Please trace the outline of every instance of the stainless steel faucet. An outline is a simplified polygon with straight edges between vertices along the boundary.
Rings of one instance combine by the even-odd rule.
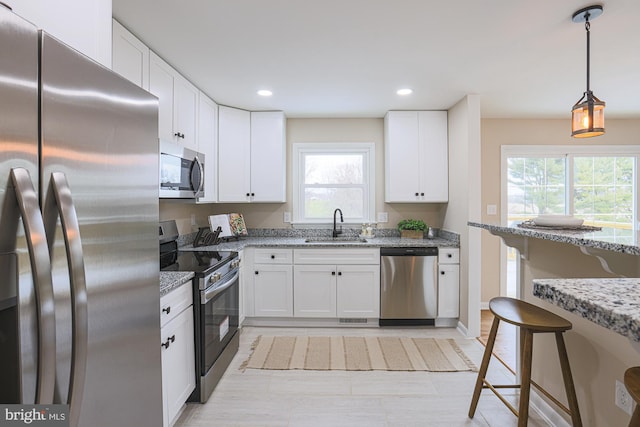
[[[342,227],[341,225],[340,230],[337,230],[336,225],[336,216],[337,212],[340,212],[340,222],[344,222],[343,218],[343,214],[341,210],[342,209],[336,208],[333,214],[333,228],[332,237],[336,237],[344,231],[342,231]]]

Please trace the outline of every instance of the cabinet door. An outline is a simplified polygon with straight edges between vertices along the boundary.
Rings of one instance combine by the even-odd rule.
[[[158,118],[159,138],[166,141],[174,142],[173,121],[174,95],[174,70],[165,62],[151,50],[150,54],[149,75],[149,91],[158,98],[159,102],[158,111]]]
[[[283,112],[251,112],[251,194],[251,202],[285,202],[286,172],[285,118]]]
[[[218,124],[219,128],[218,153],[218,201],[223,202],[248,202],[250,198],[250,169],[251,165],[250,152],[250,112],[230,107],[219,106],[219,119]]]
[[[385,202],[415,202],[420,201],[420,155],[418,117],[418,111],[389,111],[385,117]]]
[[[161,329],[162,350],[163,400],[165,427],[170,425],[195,387],[195,365],[193,308],[190,306]]]
[[[149,48],[132,34],[117,21],[113,19],[113,30],[112,39],[113,43],[112,52],[112,69],[135,84],[144,89],[149,91]]]
[[[174,135],[178,134],[175,139],[176,142],[192,150],[196,151],[198,147],[196,136],[196,131],[198,104],[198,89],[182,76],[177,73],[174,76],[174,104],[173,111]]]
[[[439,265],[438,284],[438,313],[437,317],[442,318],[455,318],[459,317],[459,265],[455,264],[448,264],[444,265]]]
[[[337,274],[335,265],[294,265],[294,317],[319,317],[336,318],[336,282]]]
[[[217,201],[217,136],[218,105],[203,93],[199,91],[198,120],[198,136],[197,134],[198,147],[197,151],[205,155],[204,169],[205,191],[204,196],[198,199],[198,203],[208,203]]]
[[[377,265],[338,265],[337,270],[338,277],[337,284],[337,317],[342,318],[380,318],[380,267]]]
[[[421,111],[418,113],[419,133],[420,167],[420,175],[419,179],[420,185],[420,200],[424,202],[448,202],[448,148],[447,111]]]
[[[253,273],[254,279],[254,315],[258,317],[293,317],[293,288],[292,265],[263,265],[255,264]]]

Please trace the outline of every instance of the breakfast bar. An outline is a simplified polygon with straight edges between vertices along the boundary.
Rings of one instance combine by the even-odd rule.
[[[518,298],[561,316],[571,322],[573,328],[565,334],[568,354],[573,374],[580,411],[585,425],[626,425],[631,417],[615,404],[616,381],[623,383],[625,369],[640,364],[640,250],[637,231],[621,236],[608,230],[575,230],[513,226],[468,222],[469,226],[484,229],[483,238],[492,239],[497,236],[507,245],[518,250]],[[562,396],[563,388],[560,371],[555,368],[558,356],[553,340],[543,336],[534,340],[533,363],[534,381],[554,396]],[[543,407],[547,403],[542,396],[538,396],[536,406]]]

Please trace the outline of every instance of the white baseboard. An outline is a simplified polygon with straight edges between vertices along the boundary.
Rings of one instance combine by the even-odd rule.
[[[541,396],[534,387],[532,387],[530,397],[530,407],[538,413],[548,425],[556,427],[571,427],[571,424],[552,406],[547,403]]]
[[[468,338],[476,338],[474,337],[470,337],[468,334],[468,330],[466,326],[459,321],[458,321],[456,329],[464,336]]]
[[[481,302],[480,305],[481,310],[489,310],[489,302]]]

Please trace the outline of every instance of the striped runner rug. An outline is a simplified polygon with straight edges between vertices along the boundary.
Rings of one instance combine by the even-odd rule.
[[[259,336],[254,343],[252,355],[242,364],[241,368],[281,370],[301,369],[306,370],[346,370],[433,371],[437,372],[476,371],[476,367],[464,353],[453,339],[393,337],[349,337],[337,336],[333,337],[299,336]]]

